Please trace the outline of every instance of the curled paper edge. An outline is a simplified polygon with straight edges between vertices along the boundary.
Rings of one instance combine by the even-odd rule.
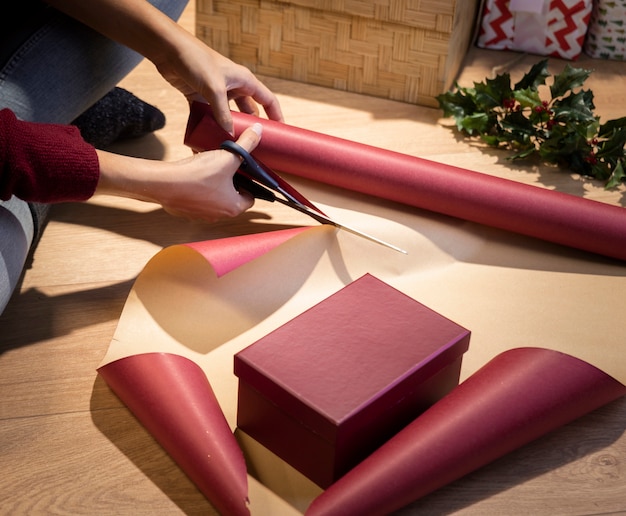
[[[222,412],[209,382],[201,368],[194,362],[182,356],[166,353],[145,353],[120,359],[99,368],[98,372],[114,392],[196,485],[221,514],[249,515],[247,471],[244,457]]]
[[[428,494],[559,427],[564,425],[626,394],[626,387],[594,366],[567,354],[542,348],[515,348],[499,354],[450,393],[411,423],[385,444],[315,499],[306,512],[307,516],[354,514],[368,515],[387,514],[400,509]]]
[[[248,480],[245,460],[204,371],[191,358],[168,352],[149,352],[133,349],[133,342],[127,342],[117,331],[108,351],[97,371],[110,388],[220,512],[226,514],[248,514]],[[309,228],[298,227],[290,229],[228,238],[219,240],[188,243],[173,247],[188,248],[201,256],[219,278],[266,253]],[[138,316],[134,311],[127,315],[126,306],[119,321]],[[150,262],[157,260],[162,251],[154,256]],[[118,325],[118,331],[124,332],[123,325]]]

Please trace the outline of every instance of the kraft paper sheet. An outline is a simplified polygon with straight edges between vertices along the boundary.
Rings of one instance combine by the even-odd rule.
[[[237,380],[233,373],[233,354],[368,272],[472,331],[472,341],[463,361],[462,381],[508,350],[531,347],[550,350],[551,368],[560,363],[559,352],[578,359],[584,371],[599,369],[611,392],[598,396],[599,405],[622,393],[626,382],[626,344],[614,324],[623,318],[623,293],[626,289],[626,267],[621,263],[464,221],[391,203],[377,203],[361,196],[347,195],[314,183],[305,183],[297,188],[328,214],[345,223],[379,236],[409,251],[407,256],[348,233],[325,226],[304,227],[166,248],[155,256],[140,274],[128,298],[113,339],[99,372],[114,378],[127,357],[161,353],[186,358],[204,371],[230,429],[235,431]],[[239,443],[251,456],[256,476],[247,476],[251,514],[298,514],[304,512],[322,491],[240,435]],[[258,201],[255,210],[263,211],[263,202]],[[210,501],[214,494],[204,491]],[[485,387],[474,392],[488,392]],[[123,400],[128,393],[118,393]]]

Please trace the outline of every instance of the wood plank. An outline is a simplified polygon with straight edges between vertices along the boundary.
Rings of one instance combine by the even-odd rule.
[[[171,459],[125,408],[113,409],[100,406],[103,401],[98,393],[108,392],[105,397],[112,395],[104,385],[104,389],[96,388],[90,411],[14,419],[10,424],[0,424],[0,438],[2,445],[0,464],[4,473],[1,491],[3,514],[177,514],[217,514],[204,497]]]
[[[208,225],[174,219],[154,205],[100,196],[87,203],[57,205],[20,288],[0,319],[0,468],[5,474],[0,489],[3,513],[22,514],[70,513],[75,514],[213,514],[210,505],[97,376],[96,369],[109,344],[132,283],[148,260],[163,247],[180,243],[276,229],[302,222],[284,208],[259,204],[243,217]],[[619,400],[414,503],[401,514],[589,514],[626,512],[626,400]],[[266,84],[279,95],[288,123],[333,135],[626,207],[626,187],[607,192],[599,182],[583,180],[551,167],[509,163],[505,154],[462,139],[437,110],[265,77]],[[149,136],[114,146],[116,151],[156,159],[181,159],[191,153],[182,143],[187,114],[186,100],[159,77],[151,63],[143,62],[121,85],[166,112],[167,127]],[[591,60],[583,56],[575,65],[596,69],[587,86],[595,91],[597,112],[604,119],[622,116],[626,107],[626,63]],[[493,69],[512,64],[515,77],[538,58],[508,53],[471,49],[459,80],[465,86],[490,74]],[[181,22],[193,31],[195,1],[190,2]],[[306,191],[307,181],[295,179],[294,183]],[[564,61],[550,60],[555,71]],[[347,194],[326,188],[336,196]]]

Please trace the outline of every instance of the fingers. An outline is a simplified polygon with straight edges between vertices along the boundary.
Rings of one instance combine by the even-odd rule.
[[[259,105],[263,106],[265,112],[269,119],[277,121],[284,121],[284,119],[279,101],[275,95],[263,84],[250,74],[251,82],[245,83],[229,91],[228,86],[221,91],[213,90],[208,91],[205,96],[212,108],[214,117],[218,124],[232,136],[234,136],[234,125],[229,101],[233,100],[236,104],[240,112],[257,116],[259,115]]]
[[[234,125],[230,108],[228,102],[223,103],[224,97],[215,97],[214,101],[210,103],[212,107],[215,120],[223,128],[232,136],[234,136]],[[260,116],[257,102],[253,97],[247,96],[234,98],[234,100],[240,112],[256,116]],[[279,121],[284,121],[284,119],[278,99],[270,93],[270,100],[262,105],[269,119]]]
[[[240,214],[248,210],[254,205],[255,201],[254,196],[246,191],[242,190],[243,191],[239,192],[239,197],[237,205],[237,209]]]
[[[218,124],[230,135],[233,136],[235,135],[234,129],[234,125],[230,109],[227,102],[224,106],[224,102],[210,102],[213,111],[213,115]]]
[[[259,83],[257,94],[253,96],[254,100],[263,106],[265,112],[270,120],[273,120],[282,122],[284,119],[279,101],[275,95],[262,83]]]
[[[269,119],[277,121],[282,122],[284,121],[284,117],[282,112],[281,107],[277,99],[274,97],[273,101],[263,106],[266,113]]]
[[[229,104],[229,100],[226,89],[218,91],[214,90],[209,90],[204,94],[204,98],[207,100],[213,111],[213,116],[216,121],[229,135],[234,136],[234,125]]]
[[[251,97],[240,97],[235,100],[240,112],[257,116],[259,116],[259,112],[258,105],[260,104]],[[280,121],[284,121],[284,119],[280,105],[277,99],[272,96],[271,99],[262,105],[267,116],[271,120]]]
[[[263,127],[260,123],[256,123],[251,126],[245,129],[239,137],[237,143],[248,152],[252,152],[257,146],[260,141],[262,133]]]
[[[271,120],[280,121],[284,121],[284,119],[279,101],[275,95],[262,83],[255,78],[255,86],[252,92],[248,95],[243,95],[235,99],[236,104],[241,112],[258,116],[259,112],[258,105],[262,105],[267,117]]]
[[[239,97],[234,100],[240,112],[251,115],[258,116],[259,112],[258,105],[251,97],[246,96],[244,97]]]
[[[248,152],[252,152],[257,146],[261,138],[263,126],[259,123],[256,123],[245,129],[237,140],[237,144],[239,145]],[[239,192],[238,208],[242,213],[254,205],[254,196],[243,190]]]
[[[233,136],[233,122],[228,100],[233,100],[242,113],[259,116],[259,105],[262,106],[269,119],[277,121],[284,121],[284,119],[278,98],[246,68],[239,67],[238,69],[244,77],[237,78],[242,82],[235,81],[226,87],[226,95],[214,94],[211,104],[214,110],[216,121]]]

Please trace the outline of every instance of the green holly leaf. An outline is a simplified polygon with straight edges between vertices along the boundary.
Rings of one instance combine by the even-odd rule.
[[[466,94],[463,89],[457,89],[459,90],[447,92],[436,97],[439,104],[440,109],[442,109],[445,117],[465,116],[466,113],[473,113],[476,109],[476,105],[472,97]]]
[[[555,75],[553,83],[550,87],[552,98],[556,98],[564,96],[570,91],[583,85],[584,83],[591,73],[591,71],[573,67],[568,63],[560,74]]]
[[[505,99],[511,98],[512,92],[509,74],[502,74],[493,79],[488,79],[484,82],[480,83],[475,83],[474,87],[476,104],[480,109],[487,110],[501,107]]]
[[[548,71],[548,60],[546,58],[532,66],[529,72],[527,72],[519,82],[515,84],[514,90],[533,89],[537,89],[539,85],[544,85],[547,79],[550,75]]]
[[[481,134],[480,137],[484,142],[493,147],[497,147],[500,145],[501,141],[500,137],[496,135]]]
[[[469,134],[473,134],[474,129],[479,130],[481,126],[474,126],[467,118],[472,116],[479,111],[474,100],[473,94],[468,94],[466,89],[460,89],[453,92],[448,92],[437,97],[440,107],[443,111],[445,117],[451,117],[455,120],[456,126],[459,131],[465,131],[469,129]]]
[[[576,171],[580,173],[580,168],[578,165],[578,157],[587,156],[591,151],[586,136],[586,131],[582,130],[576,125],[572,126],[568,125],[559,125],[554,127],[549,136],[541,142],[539,153],[543,160],[549,163],[569,163],[572,158],[577,165]]]
[[[608,139],[601,143],[596,154],[599,158],[624,156],[624,147],[626,144],[626,127],[622,127],[620,128],[616,128],[608,138]]]
[[[542,105],[542,101],[537,90],[530,88],[524,88],[526,89],[516,90],[513,94],[513,98],[518,101],[523,108],[526,107],[534,108]]]
[[[554,102],[552,106],[555,119],[567,122],[573,122],[590,123],[597,119],[593,111],[594,107],[593,100],[593,94],[590,90],[584,91],[582,90],[578,92],[570,94]]]
[[[485,113],[476,113],[457,119],[457,126],[471,135],[475,133],[481,133],[488,132],[489,127],[493,125],[493,120]]]
[[[537,150],[534,146],[530,147],[530,146],[525,149],[510,156],[509,159],[513,161],[516,160],[521,160],[529,158],[531,155],[536,153],[538,151]]]
[[[525,117],[521,111],[515,111],[509,114],[508,114],[501,120],[500,125],[505,131],[515,136],[517,140],[521,141],[521,143],[525,143],[536,133],[536,129],[533,123],[529,119]]]
[[[626,174],[625,170],[623,166],[623,160],[620,160],[615,167],[611,176],[605,186],[606,189],[610,189],[618,187],[626,178]]]
[[[626,116],[621,118],[607,121],[606,123],[600,125],[598,129],[598,137],[603,138],[607,138],[615,132],[626,126]]]

